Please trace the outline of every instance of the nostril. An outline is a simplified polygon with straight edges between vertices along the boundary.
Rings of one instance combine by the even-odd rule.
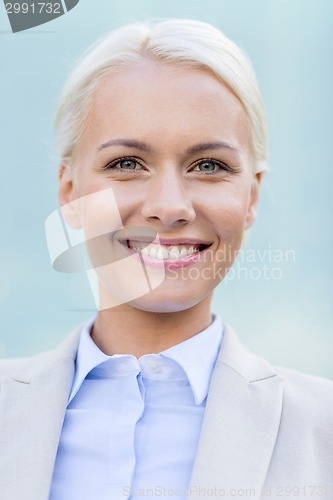
[[[150,216],[146,217],[146,220],[149,220],[147,221],[151,220],[155,221],[159,221],[161,219],[157,216]]]

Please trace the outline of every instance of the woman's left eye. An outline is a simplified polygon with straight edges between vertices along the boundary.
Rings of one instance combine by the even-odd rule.
[[[138,164],[138,162],[132,159],[122,159],[124,160],[120,160],[117,165],[120,169],[129,170],[133,170],[137,168]]]
[[[198,163],[193,170],[194,171],[207,172],[215,172],[221,170],[227,170],[227,166],[219,162],[211,160],[206,160]]]

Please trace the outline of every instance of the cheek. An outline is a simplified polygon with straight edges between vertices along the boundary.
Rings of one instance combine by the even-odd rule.
[[[125,227],[132,226],[147,226],[147,221],[142,216],[142,211],[146,202],[148,202],[154,191],[154,186],[149,183],[150,182],[144,183],[139,181],[128,181],[114,182],[112,187],[114,196],[120,217]]]
[[[134,182],[126,182],[114,183],[113,188],[114,195],[120,212],[124,217],[135,212],[139,211],[142,203],[143,191],[142,186]]]
[[[225,196],[215,203],[214,216],[212,220],[213,228],[218,243],[212,252],[208,254],[205,261],[206,273],[206,278],[210,278],[214,287],[222,280],[232,266],[242,245],[246,221],[247,207],[246,198],[234,192],[233,196]]]
[[[242,234],[245,228],[247,214],[248,200],[248,195],[245,191],[241,192],[237,190],[231,190],[228,192],[221,192],[218,196],[210,197],[209,200],[209,207],[206,206],[209,210],[211,220],[219,237],[222,239],[227,240],[237,238],[240,233]]]
[[[113,188],[105,188],[100,190],[96,190],[91,192],[84,191],[85,194],[78,199],[78,207],[86,239],[95,238],[104,235],[110,234],[122,228],[123,224],[118,203],[115,196]]]

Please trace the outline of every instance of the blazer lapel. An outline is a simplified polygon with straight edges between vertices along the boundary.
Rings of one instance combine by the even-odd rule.
[[[62,426],[74,372],[74,361],[77,349],[79,334],[79,329],[55,351],[37,356],[31,360],[12,378],[7,377],[2,380],[0,398],[0,484],[1,498],[13,500],[47,500],[50,484]]]
[[[268,363],[248,352],[239,341],[231,329],[227,327],[224,332],[223,345],[211,381],[196,459],[194,465],[188,499],[197,500],[212,493],[215,488],[215,495],[250,496],[254,499],[260,499],[278,432],[282,408],[283,382],[281,378]]]

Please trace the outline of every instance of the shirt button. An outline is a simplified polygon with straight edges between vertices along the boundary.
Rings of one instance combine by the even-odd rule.
[[[159,373],[161,370],[160,364],[157,362],[155,361],[150,363],[150,368],[153,373]]]

